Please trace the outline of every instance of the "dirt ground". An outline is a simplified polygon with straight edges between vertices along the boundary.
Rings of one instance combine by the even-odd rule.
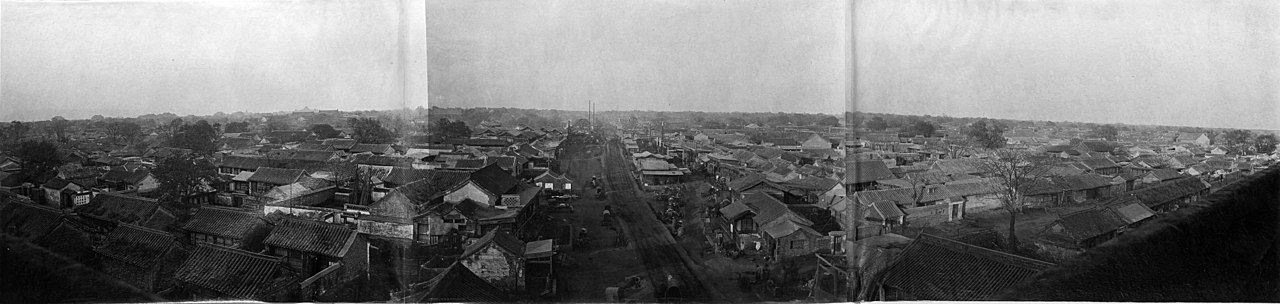
[[[1017,215],[1014,226],[1018,239],[1028,240],[1034,237],[1059,218],[1060,215],[1076,212],[1088,209],[1094,207],[1091,205],[1077,205],[1073,206],[1054,207],[1043,209],[1029,209]],[[1007,236],[1008,228],[1008,213],[1003,211],[994,211],[968,215],[968,218],[974,220],[977,225],[984,227],[990,227],[1002,235]]]
[[[644,272],[640,256],[629,246],[616,244],[618,233],[606,228],[601,225],[602,212],[607,202],[594,199],[594,189],[589,189],[591,176],[604,176],[599,156],[602,149],[598,147],[568,146],[560,160],[563,173],[574,181],[573,189],[577,189],[581,198],[573,202],[574,213],[554,213],[552,217],[559,220],[568,219],[578,228],[587,228],[589,241],[587,246],[567,252],[566,261],[558,272],[562,287],[558,301],[573,302],[603,302],[605,298],[605,288],[613,286],[628,276]]]

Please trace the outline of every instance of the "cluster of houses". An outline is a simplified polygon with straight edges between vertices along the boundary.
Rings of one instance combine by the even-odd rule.
[[[1205,134],[1181,134],[1164,143],[1139,143],[1096,140],[1052,140],[1033,134],[1009,138],[1009,148],[1024,151],[1031,163],[1024,181],[1011,190],[993,165],[995,157],[970,148],[966,144],[940,137],[904,137],[892,132],[853,132],[842,138],[817,132],[780,128],[776,132],[793,136],[759,135],[774,129],[706,130],[663,135],[663,154],[632,151],[642,173],[663,170],[662,159],[692,157],[713,176],[719,191],[716,241],[730,244],[733,248],[779,261],[817,253],[826,256],[830,277],[847,283],[850,276],[862,276],[862,298],[886,300],[938,299],[969,300],[986,298],[1052,264],[1073,257],[1163,213],[1172,212],[1245,175],[1267,167],[1277,159],[1274,155],[1232,155],[1210,145]],[[1034,259],[1006,253],[1001,236],[992,229],[960,229],[963,220],[974,216],[1003,213],[1004,198],[1012,190],[1021,196],[1024,210],[1065,207],[1078,211],[1064,213],[1033,230]],[[847,299],[842,289],[815,283],[815,294],[831,296],[831,300]],[[962,279],[1000,282],[977,287],[959,283]],[[977,266],[938,268],[930,265],[947,265],[969,260]]]
[[[38,178],[20,175],[21,159],[4,157],[0,207],[4,233],[71,258],[147,292],[168,299],[242,299],[268,301],[363,301],[373,299],[428,301],[520,299],[555,287],[550,268],[562,242],[539,236],[536,220],[546,196],[574,190],[572,181],[553,170],[560,143],[568,135],[561,130],[498,127],[478,129],[471,138],[431,138],[420,144],[365,144],[349,138],[317,139],[308,131],[221,134],[216,155],[204,158],[217,168],[218,178],[206,183],[202,192],[181,199],[194,209],[184,215],[156,198],[159,180],[149,172],[160,158],[191,151],[168,148],[154,148],[141,155],[92,154]],[[413,255],[388,258],[409,252]]]

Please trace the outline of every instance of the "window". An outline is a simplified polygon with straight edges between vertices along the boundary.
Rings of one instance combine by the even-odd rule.
[[[805,249],[806,243],[804,240],[796,240],[790,242],[790,249]]]
[[[572,190],[572,184],[570,183],[565,183],[564,186],[564,190]]]
[[[550,183],[539,183],[542,184],[543,188],[548,189],[553,189],[554,184]]]

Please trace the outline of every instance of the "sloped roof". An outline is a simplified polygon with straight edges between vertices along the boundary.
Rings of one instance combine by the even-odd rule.
[[[892,287],[914,299],[924,300],[967,301],[990,299],[1002,291],[1052,266],[1050,263],[1021,257],[937,237],[927,234],[923,234],[902,251],[890,266],[885,270],[881,281],[884,286]]]
[[[796,188],[808,190],[815,190],[824,191],[829,190],[840,184],[840,182],[832,179],[815,177],[802,177],[804,178],[795,179],[788,181],[782,183],[783,185]]]
[[[1164,181],[1182,178],[1189,176],[1179,173],[1176,169],[1167,168],[1163,169],[1159,169],[1151,171],[1148,175],[1159,180]]]
[[[747,212],[752,212],[752,209],[746,205],[739,202],[733,202],[719,209],[722,216],[728,219],[734,219],[738,217]]]
[[[61,211],[48,207],[35,205],[30,203],[14,201],[6,199],[6,204],[0,207],[0,231],[12,235],[23,238],[40,238],[51,232],[60,222],[63,217]]]
[[[381,181],[397,185],[403,185],[429,177],[433,174],[433,170],[419,169],[415,169],[403,167],[394,167],[383,176],[379,178]]]
[[[333,151],[295,149],[290,150],[275,150],[267,152],[269,156],[292,160],[321,162],[328,161],[336,157],[337,152]]]
[[[864,183],[879,180],[896,178],[883,161],[875,160],[863,161],[847,162],[844,180],[846,184]]]
[[[332,139],[326,139],[320,144],[330,146],[336,149],[343,150],[348,150],[353,148],[358,142],[354,139],[341,139],[336,138]]]
[[[959,158],[957,159],[945,159],[934,162],[933,168],[940,170],[949,174],[974,174],[981,173],[986,171],[983,167],[987,161],[982,159],[970,158]]]
[[[1205,182],[1197,178],[1182,178],[1169,181],[1161,182],[1145,188],[1135,190],[1125,194],[1137,199],[1149,207],[1155,207],[1204,190],[1208,189],[1209,185]]]
[[[172,214],[162,208],[156,200],[141,197],[112,193],[100,193],[87,204],[76,206],[74,210],[83,215],[88,215],[111,221],[134,224],[144,225],[150,228],[162,228],[177,219]]]
[[[387,216],[410,217],[417,215],[416,207],[410,207],[426,203],[443,196],[449,191],[470,179],[470,174],[465,172],[459,172],[431,170],[427,176],[416,181],[408,183],[394,189],[381,199],[371,205],[371,210],[376,214]]]
[[[984,178],[982,179],[973,179],[950,183],[945,184],[945,187],[951,196],[967,196],[989,194],[996,193],[1004,190],[1004,186],[998,179],[992,178]]]
[[[272,246],[319,254],[332,257],[344,257],[357,237],[357,232],[343,225],[286,217],[282,217],[265,240],[263,244]]]
[[[1118,145],[1118,143],[1105,141],[1083,141],[1077,146],[1090,150],[1085,152],[1110,152],[1115,149]]]
[[[381,154],[385,153],[392,148],[390,144],[354,144],[349,150],[350,153],[359,153],[370,152],[376,154]]]
[[[412,166],[414,160],[411,158],[380,155],[368,154],[351,155],[351,162],[356,164],[376,166],[410,167]]]
[[[109,182],[118,182],[132,184],[136,184],[140,182],[150,175],[148,172],[140,171],[132,171],[110,170],[101,177],[102,180]]]
[[[1079,241],[1112,232],[1128,223],[1120,215],[1109,209],[1101,208],[1099,209],[1091,209],[1060,216],[1060,218],[1057,222],[1064,228],[1063,236],[1075,241]]]
[[[929,202],[943,200],[955,196],[954,194],[950,193],[945,185],[935,185],[922,188],[900,188],[877,190],[858,191],[853,194],[855,200],[863,204],[868,204],[881,201],[887,201],[908,206],[916,204],[917,195],[919,197],[919,202]]]
[[[1109,159],[1105,158],[1087,158],[1081,160],[1081,163],[1090,168],[1094,170],[1109,168],[1113,168],[1120,167],[1116,163]]]
[[[511,174],[500,167],[496,164],[490,164],[476,171],[470,173],[469,180],[476,183],[478,186],[495,195],[499,195],[507,193],[519,183]]]
[[[259,214],[225,208],[205,206],[195,211],[183,229],[188,231],[235,239],[242,239],[255,229],[266,225],[265,221]]]
[[[882,201],[872,202],[868,208],[867,218],[883,221],[897,219],[906,215],[893,201]]]
[[[1107,187],[1111,185],[1111,179],[1097,174],[1080,174],[1082,175],[1077,175],[1053,177],[1052,181],[1065,189],[1074,191]]]
[[[1129,224],[1133,224],[1151,217],[1155,215],[1155,212],[1141,203],[1132,203],[1121,206],[1112,206],[1110,208]]]
[[[784,203],[773,197],[763,192],[747,192],[744,196],[741,202],[752,209],[757,215],[753,217],[753,221],[759,225],[764,225],[789,214],[795,215]],[[810,225],[813,223],[797,215],[796,218],[803,220],[805,225]]]
[[[797,232],[801,232],[813,235],[821,235],[809,227],[791,220],[784,220],[780,221],[775,221],[765,225],[760,229],[774,239],[785,237]]]
[[[449,266],[446,270],[426,281],[410,285],[409,290],[393,293],[391,302],[408,303],[434,302],[479,303],[508,301],[507,294],[476,275],[460,263],[456,262]]]
[[[119,225],[107,235],[105,245],[94,249],[94,251],[104,256],[141,268],[152,268],[160,258],[164,257],[171,249],[175,248],[178,244],[174,236],[166,232],[128,224]]]
[[[764,181],[765,180],[765,176],[761,174],[752,172],[733,180],[728,183],[729,190],[738,191],[742,191],[746,189],[750,188]]]
[[[224,156],[218,166],[246,170],[255,170],[260,167],[274,167],[278,165],[276,161],[262,158],[227,155],[229,156]]]
[[[1017,185],[1017,190],[1024,195],[1034,195],[1051,194],[1066,191],[1062,186],[1054,183],[1048,179],[1038,178],[1040,179],[1032,179]]]
[[[221,293],[231,297],[243,299],[255,299],[268,293],[274,282],[283,274],[282,258],[270,256],[229,248],[198,244],[189,257],[174,274],[174,280],[187,283]]]
[[[501,249],[519,257],[523,257],[525,246],[525,242],[521,241],[515,237],[498,229],[494,229],[478,240],[466,249],[463,254],[459,256],[459,259],[463,259],[474,254],[487,245],[493,243]]]
[[[267,167],[260,167],[255,170],[253,175],[249,177],[248,181],[253,182],[259,182],[276,185],[283,185],[295,183],[305,174],[305,171],[300,169],[287,169]]]

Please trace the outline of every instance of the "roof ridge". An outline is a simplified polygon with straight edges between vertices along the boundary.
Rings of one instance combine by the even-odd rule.
[[[147,227],[135,224],[129,223],[120,222],[118,228],[129,228],[146,232],[151,232],[161,234],[172,237],[172,236],[169,232],[152,228]]]
[[[1015,264],[1011,266],[1016,266],[1028,268],[1039,268],[1038,270],[1053,266],[1053,263],[1038,260],[1003,252],[972,245],[922,232],[916,240],[935,245],[945,246],[954,249],[959,249],[965,253],[976,253],[984,255],[987,258],[991,258],[1008,259],[1006,260]],[[1002,262],[997,260],[996,262]]]
[[[205,248],[228,253],[245,256],[252,258],[270,260],[274,262],[278,262],[283,260],[283,257],[279,257],[233,248],[222,246],[200,243],[195,245],[198,248]]]

